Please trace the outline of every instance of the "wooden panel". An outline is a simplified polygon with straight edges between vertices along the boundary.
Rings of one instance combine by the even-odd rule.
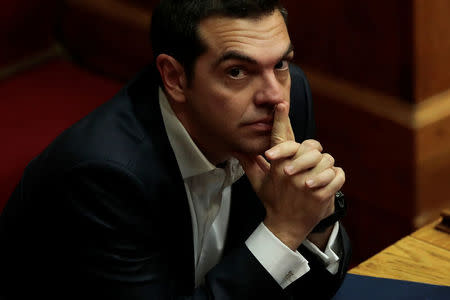
[[[414,0],[415,46],[416,51],[414,59],[415,63],[415,97],[416,101],[423,101],[433,95],[446,90],[450,87],[450,20],[449,16],[450,8],[450,1],[446,0]]]
[[[37,53],[21,60],[13,64],[0,68],[0,81],[1,81],[13,75],[29,69],[35,66],[46,62],[47,61],[56,57],[62,57],[63,53],[62,49],[55,43],[54,45],[48,48],[44,51]]]
[[[346,173],[347,180],[343,189],[349,201],[349,213],[344,221],[354,247],[353,262],[360,262],[413,231],[413,218],[415,213],[414,138],[414,132],[410,129],[406,128],[395,122],[348,104],[332,97],[332,95],[324,96],[321,88],[312,84],[312,91],[314,96],[318,139],[322,144],[325,151],[333,155],[336,160],[336,165],[343,167]]]
[[[319,139],[326,150],[336,158],[336,163],[344,168],[348,177],[343,191],[357,203],[351,204],[354,210],[345,222],[356,245],[356,257],[363,257],[391,241],[409,233],[408,231],[438,217],[441,209],[450,206],[450,20],[447,15],[450,10],[450,2],[446,0],[400,0],[364,1],[350,0],[328,1],[283,1],[289,12],[289,29],[295,49],[295,59],[305,70],[310,81],[315,104]],[[369,230],[374,230],[376,238],[371,240],[366,237]]]
[[[436,224],[441,222],[442,218],[439,219],[423,227],[411,234],[411,236],[415,238],[431,244],[437,247],[439,247],[450,251],[450,234],[435,229]]]
[[[421,166],[416,170],[417,174],[417,186],[416,215],[414,219],[414,227],[417,228],[435,219],[443,209],[450,207],[450,162],[448,156],[441,160],[445,160],[445,164],[439,164],[439,160],[434,163]]]
[[[414,133],[411,129],[405,128],[391,121],[352,106],[346,105],[339,101],[320,94],[320,89],[313,87],[317,126],[317,135],[324,147],[325,151],[330,152],[336,158],[336,164],[344,168],[347,178],[346,187],[357,199],[362,200],[366,203],[371,203],[384,210],[396,213],[400,216],[412,216],[414,208]]]
[[[150,62],[152,57],[149,36],[151,13],[151,8],[155,1],[149,1],[144,7],[141,2],[119,0],[79,1],[67,1],[67,7],[63,13],[61,34],[60,38],[64,45],[79,63],[98,72],[124,80],[128,79]]]
[[[43,51],[53,43],[53,28],[56,18],[58,9],[60,4],[55,0],[17,0],[13,1],[1,1],[0,6],[0,67],[7,66],[14,64],[23,59]]]
[[[450,152],[427,163],[419,165],[416,170],[417,181],[416,192],[417,196],[416,205],[417,214],[414,221],[415,227],[419,227],[429,222],[439,216],[440,211],[450,207]]]
[[[410,218],[398,216],[397,214],[387,211],[371,203],[367,203],[366,199],[362,198],[355,198],[346,186],[344,190],[348,204],[348,213],[343,222],[351,240],[353,249],[352,258],[352,265],[357,264],[367,259],[373,255],[402,238],[413,230]]]
[[[362,275],[404,280],[433,284],[437,284],[450,286],[450,277],[448,271],[450,268],[450,252],[417,239],[408,236],[371,258],[367,261],[362,263],[350,271],[350,273]]]
[[[450,106],[447,111],[442,112],[447,115],[441,119],[436,121],[421,128],[417,132],[417,160],[418,164],[425,164],[430,162],[443,156],[447,156],[449,159],[450,147]]]
[[[450,85],[449,89],[441,93],[434,95],[419,103],[414,104],[415,116],[415,124],[414,128],[422,128],[434,123],[440,122],[450,116]],[[449,136],[447,133],[447,138]]]
[[[438,217],[441,210],[445,208],[450,208],[450,110],[447,110],[447,117],[417,130],[416,135],[416,180],[417,184],[416,189],[416,197],[417,195],[416,205],[417,215],[414,221],[416,227],[420,227]]]
[[[359,86],[355,83],[344,80],[340,78],[322,74],[307,67],[302,66],[308,77],[308,79],[313,90],[320,94],[336,100],[345,105],[353,106],[360,110],[366,111],[379,117],[390,120],[406,128],[414,128],[417,126],[414,113],[415,108],[412,104],[408,103],[397,97],[390,96],[377,90],[366,88]],[[426,116],[421,118],[422,122],[427,121],[431,123],[429,113]]]
[[[412,101],[412,75],[413,69],[412,55],[413,51],[412,40],[412,1],[400,0],[363,1],[357,0],[319,1],[297,0],[295,1],[283,1],[289,13],[289,27],[291,38],[295,48],[295,60],[301,65],[306,66],[322,73],[350,81],[364,87],[368,87],[389,95],[397,96],[406,101]]]
[[[323,143],[325,150],[331,152],[347,173],[347,180],[345,188],[357,201],[373,206],[374,212],[379,215],[394,214],[404,219],[405,224],[399,227],[392,220],[386,221],[396,229],[384,236],[385,240],[393,241],[409,233],[408,229],[417,228],[438,217],[441,210],[450,206],[450,130],[450,92],[443,93],[418,104],[406,103],[400,99],[338,79],[306,69],[316,104],[316,114],[319,140]],[[364,253],[357,254],[364,256],[386,244],[381,240],[374,243],[365,239],[363,232],[355,230],[354,237],[358,243],[368,243],[369,248],[360,247]],[[365,208],[359,207],[357,213],[362,213]]]

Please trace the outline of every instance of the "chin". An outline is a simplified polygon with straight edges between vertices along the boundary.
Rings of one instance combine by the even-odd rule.
[[[262,138],[255,139],[248,143],[242,144],[240,144],[240,151],[238,152],[255,155],[262,154],[267,150],[270,149],[270,137],[266,138],[262,139]]]

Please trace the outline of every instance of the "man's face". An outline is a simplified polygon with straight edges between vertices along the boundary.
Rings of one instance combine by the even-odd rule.
[[[199,35],[207,47],[207,51],[198,58],[194,66],[194,74],[190,84],[186,91],[186,109],[182,118],[182,122],[196,143],[211,162],[217,163],[235,153],[262,153],[270,147],[270,139],[275,105],[283,101],[289,103],[291,81],[287,62],[293,57],[292,47],[283,17],[277,9],[273,14],[257,19],[243,19],[220,17],[211,17],[202,21],[199,26]]]

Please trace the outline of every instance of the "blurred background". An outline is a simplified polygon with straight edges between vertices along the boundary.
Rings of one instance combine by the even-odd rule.
[[[289,30],[295,49],[295,62],[304,69],[310,82],[314,100],[319,139],[326,149],[346,171],[347,181],[343,190],[347,197],[349,210],[344,222],[354,245],[353,264],[357,264],[419,227],[437,218],[441,210],[450,207],[450,18],[450,0],[326,0],[320,1],[282,0],[289,13]],[[138,71],[152,59],[148,37],[152,10],[158,0],[6,0],[1,2],[0,20],[0,135],[2,142],[0,149],[0,211],[4,205],[28,162],[63,130],[112,96]]]

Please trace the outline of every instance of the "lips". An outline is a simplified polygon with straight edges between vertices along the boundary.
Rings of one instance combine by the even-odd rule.
[[[263,118],[255,121],[251,123],[261,123],[272,124],[273,122],[273,118],[272,116],[268,116],[268,117]]]
[[[249,121],[246,125],[251,127],[257,130],[267,131],[272,129],[273,121],[273,116],[269,116],[250,122]]]
[[[245,123],[245,125],[249,125],[253,124],[260,123],[272,124],[274,119],[272,115],[264,117],[257,119],[256,119],[253,121],[249,121]]]

